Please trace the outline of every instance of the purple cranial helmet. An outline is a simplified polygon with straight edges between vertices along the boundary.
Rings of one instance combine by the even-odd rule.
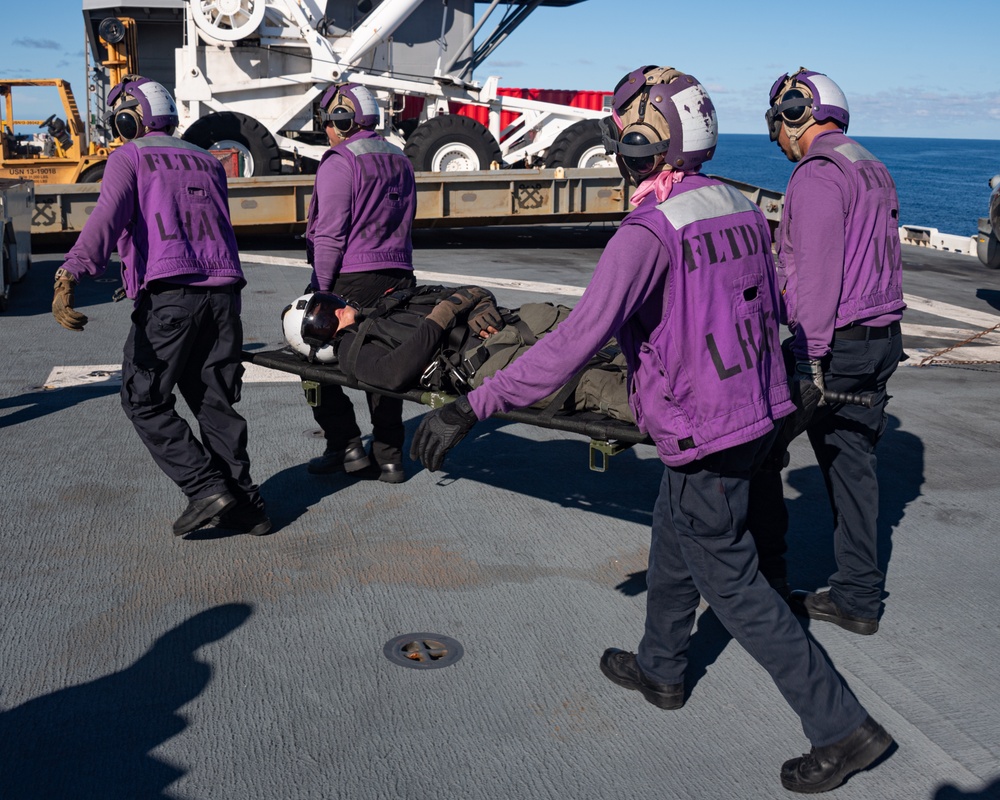
[[[662,168],[688,172],[695,171],[713,157],[718,137],[718,124],[714,105],[704,88],[695,78],[670,67],[645,66],[630,72],[616,86],[613,98],[613,116],[602,121],[605,149],[616,156],[623,175],[637,184]]]
[[[332,124],[341,132],[347,132],[356,124],[362,128],[374,129],[379,120],[379,111],[377,103],[371,92],[366,88],[357,84],[348,83],[330,86],[323,95],[319,104],[321,120],[324,126]]]
[[[107,118],[108,125],[114,135],[128,141],[138,138],[149,131],[172,131],[179,121],[177,108],[172,96],[161,84],[138,75],[126,75],[123,80],[110,91],[106,103],[111,109]]]
[[[798,141],[804,131],[817,122],[835,121],[846,132],[849,124],[850,114],[846,97],[838,85],[823,74],[801,68],[791,76],[786,73],[776,80],[769,93],[769,107],[765,114],[771,141],[777,141],[783,125],[789,137],[792,153],[789,157],[795,162],[801,158]]]

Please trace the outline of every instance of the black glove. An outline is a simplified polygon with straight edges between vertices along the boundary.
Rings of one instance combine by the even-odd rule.
[[[58,323],[68,330],[82,331],[89,320],[87,316],[74,310],[74,289],[77,281],[73,275],[64,268],[59,268],[55,274],[54,294],[52,305],[52,313]]]
[[[411,459],[418,460],[429,470],[436,471],[440,469],[447,453],[465,437],[478,420],[468,400],[464,395],[453,402],[427,413],[415,433],[410,452]]]
[[[428,315],[427,318],[434,322],[444,330],[450,329],[458,316],[469,311],[485,298],[493,296],[487,290],[474,286],[467,286],[456,289],[452,295],[445,299],[440,301]]]
[[[796,409],[777,423],[781,429],[761,467],[779,472],[788,465],[788,446],[810,426],[818,408],[824,404],[823,395],[823,372],[818,361],[812,362],[807,361],[793,362],[791,351],[782,347],[786,355],[785,363],[787,367],[793,369],[792,374],[788,376],[788,390]],[[818,372],[818,381],[813,371],[813,364]]]
[[[799,385],[799,389],[804,397],[807,393],[807,389],[801,384],[812,383],[818,390],[818,406],[825,406],[824,394],[825,390],[824,375],[822,365],[819,360],[809,360],[807,361],[797,361],[795,365],[795,376],[796,381]]]
[[[796,410],[785,420],[782,438],[786,447],[795,438],[805,431],[811,422],[817,408],[824,404],[822,391],[813,381],[802,378],[796,374],[790,378],[790,394]]]
[[[468,326],[474,335],[479,336],[484,332],[488,335],[501,330],[505,325],[503,318],[496,306],[494,298],[487,298],[480,301],[470,313],[467,322]]]

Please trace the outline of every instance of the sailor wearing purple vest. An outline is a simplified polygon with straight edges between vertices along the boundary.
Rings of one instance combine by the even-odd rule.
[[[637,205],[608,244],[579,303],[559,327],[468,396],[426,416],[417,431],[411,453],[432,470],[479,419],[541,400],[567,382],[611,336],[617,336],[629,365],[630,402],[639,428],[651,436],[666,467],[654,511],[648,569],[646,629],[636,654],[609,648],[599,662],[605,676],[663,709],[678,709],[684,705],[687,652],[700,596],[704,598],[735,639],[766,669],[800,719],[813,751],[782,766],[781,783],[793,791],[826,791],[878,757],[892,743],[889,735],[871,719],[783,601],[758,571],[754,544],[745,527],[750,477],[777,435],[776,422],[793,410],[778,341],[777,297],[768,226],[759,208],[730,186],[699,174],[700,165],[712,157],[717,139],[716,114],[710,98],[696,79],[670,68],[642,67],[627,75],[614,90],[614,117],[605,120],[605,146],[616,155],[624,177],[639,187],[632,200]]]
[[[239,292],[245,283],[229,214],[226,176],[220,161],[204,150],[171,135],[179,119],[173,99],[162,85],[139,76],[128,76],[109,93],[109,127],[125,143],[110,154],[96,207],[56,276],[53,315],[67,329],[82,331],[89,318],[73,309],[73,287],[84,275],[103,276],[113,249],[119,251],[125,295],[134,301],[132,326],[124,348],[121,397],[123,408],[157,465],[188,496],[188,507],[173,524],[174,535],[183,535],[209,523],[260,536],[272,529],[257,487],[251,480],[246,421],[232,408],[240,398],[242,335]],[[174,388],[178,389],[200,425],[201,441],[175,407]]]
[[[845,133],[849,120],[848,102],[839,87],[825,75],[804,70],[779,78],[771,89],[766,117],[772,139],[796,165],[789,182],[778,240],[778,269],[783,318],[793,335],[786,346],[798,380],[814,383],[821,391],[873,394],[872,407],[823,402],[812,417],[807,432],[825,480],[834,515],[834,549],[838,569],[829,579],[830,590],[817,593],[794,591],[788,599],[797,613],[834,624],[861,635],[877,631],[884,575],[878,564],[877,541],[878,489],[875,448],[886,426],[887,384],[902,355],[900,320],[904,309],[897,196],[893,180],[882,163]],[[781,592],[788,593],[784,555],[788,517],[782,497],[781,458],[771,458],[752,483],[749,527],[759,549],[762,571]]]
[[[306,234],[308,259],[313,268],[310,289],[334,292],[361,307],[372,307],[387,291],[414,286],[411,231],[416,211],[416,189],[413,169],[403,152],[374,132],[380,114],[374,97],[366,88],[352,84],[329,87],[319,104],[331,148],[324,154],[317,172],[314,193],[308,210]],[[406,480],[401,456],[404,437],[401,399],[371,393],[367,395],[373,430],[371,457],[364,449],[351,401],[337,384],[323,385],[319,404],[313,407],[314,417],[325,433],[326,451],[308,464],[310,474],[366,471],[373,457],[379,468],[379,479],[394,484]]]

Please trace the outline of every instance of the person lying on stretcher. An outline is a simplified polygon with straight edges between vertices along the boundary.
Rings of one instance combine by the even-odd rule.
[[[419,286],[386,294],[373,309],[360,309],[328,291],[301,296],[281,313],[284,335],[292,350],[308,360],[333,365],[351,379],[394,392],[422,388],[456,394],[465,393],[513,361],[569,314],[569,307],[547,303],[526,304],[517,309],[498,308],[494,295],[480,286]],[[612,340],[568,386],[538,404],[542,408],[555,401],[563,411],[596,411],[615,419],[634,422],[627,401],[627,367],[616,342]]]

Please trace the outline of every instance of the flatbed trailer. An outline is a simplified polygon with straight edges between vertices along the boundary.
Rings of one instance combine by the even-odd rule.
[[[587,223],[621,220],[629,210],[629,190],[617,169],[600,168],[495,170],[445,173],[416,172],[417,198],[416,228],[559,223]],[[316,176],[268,176],[253,178],[230,178],[229,185],[231,218],[238,235],[265,234],[300,234],[303,230]],[[47,241],[76,238],[97,202],[100,185],[50,185],[37,187],[32,234]],[[780,218],[783,194],[720,177],[761,207],[773,227]]]
[[[650,438],[631,423],[614,419],[593,411],[567,412],[550,407],[517,409],[493,415],[497,419],[580,434],[590,438],[589,463],[591,470],[603,472],[607,470],[609,458],[638,444],[653,444]],[[307,401],[311,405],[317,405],[324,386],[332,384],[394,397],[414,402],[433,408],[438,408],[456,399],[456,395],[419,388],[404,392],[393,392],[349,378],[333,364],[310,363],[297,354],[285,349],[243,353],[243,360],[254,365],[297,375],[301,378]]]

